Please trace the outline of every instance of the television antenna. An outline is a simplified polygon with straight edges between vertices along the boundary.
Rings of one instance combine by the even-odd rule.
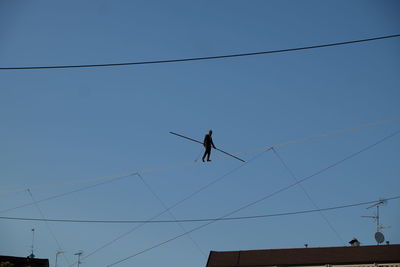
[[[78,267],[79,267],[82,262],[81,263],[80,258],[83,253],[83,251],[80,251],[74,254],[75,255],[79,256],[78,257],[78,262],[77,260]]]
[[[360,217],[367,218],[372,218],[376,223],[376,228],[375,239],[378,245],[384,242],[385,240],[385,238],[381,230],[384,229],[390,228],[390,226],[383,226],[380,222],[380,215],[379,210],[380,206],[385,205],[386,205],[387,201],[385,200],[379,200],[378,202],[366,208],[367,209],[376,208],[376,213],[373,214],[375,215],[369,216],[362,216]]]
[[[55,263],[55,267],[57,267],[58,257],[59,254],[63,254],[64,252],[65,251],[57,250],[56,252]]]
[[[31,230],[32,234],[32,238],[31,249],[31,254],[27,257],[30,258],[35,258],[34,251],[34,242],[35,230],[33,227]]]

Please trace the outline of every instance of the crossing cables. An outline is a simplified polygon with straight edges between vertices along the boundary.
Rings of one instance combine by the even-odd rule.
[[[177,163],[166,165],[158,166],[150,168],[140,169],[130,173],[96,178],[77,179],[77,180],[68,181],[57,183],[37,185],[29,186],[30,189],[45,189],[49,188],[66,186],[84,183],[99,181],[104,181],[111,180],[115,180],[140,173],[150,173],[172,169],[179,168],[183,166],[193,165],[197,161],[185,161]],[[276,144],[271,146],[276,149],[295,144],[307,142],[324,137],[332,136],[340,134],[347,133],[379,125],[397,121],[400,121],[400,117],[391,118],[367,123],[347,128],[334,130],[317,135],[309,136],[310,137],[299,138]],[[257,148],[253,148],[253,149],[236,153],[236,155],[252,154],[254,153],[261,152],[271,147],[263,145]],[[25,188],[13,189],[0,189],[0,193],[12,193],[23,192],[27,190],[26,186]],[[23,206],[31,205],[33,203],[25,205]]]
[[[44,213],[42,211],[40,207],[34,197],[30,189],[27,189],[27,193],[28,193],[35,204],[36,207],[41,216],[47,227],[49,232],[56,243],[59,250],[61,251],[63,250],[55,234],[50,226],[49,221],[45,219]],[[70,264],[70,262],[67,257],[63,253],[63,258],[65,259],[68,264]]]
[[[140,228],[145,225],[145,224],[154,220],[185,202],[206,189],[227,177],[228,176],[237,171],[258,158],[268,151],[273,148],[269,148],[259,153],[249,160],[234,168],[222,175],[217,177],[210,182],[201,187],[185,197],[178,201],[174,204],[166,208],[161,212],[152,216],[152,217],[127,231],[121,234],[113,239],[102,245],[88,254],[82,259],[84,259],[89,257],[103,249],[111,245],[121,239],[127,236]],[[190,233],[187,231],[185,231],[182,236]],[[74,265],[70,265],[70,267],[72,266]]]
[[[400,130],[399,130],[381,139],[376,142],[365,147],[347,156],[342,159],[323,168],[306,177],[299,179],[295,182],[287,186],[281,188],[275,191],[260,198],[238,208],[219,217],[214,220],[201,225],[194,228],[186,232],[171,238],[147,248],[126,257],[110,264],[106,267],[110,267],[135,257],[159,247],[175,240],[181,237],[194,232],[234,214],[249,207],[253,206],[263,201],[281,193],[293,187],[325,172],[347,161],[370,149],[399,134]]]

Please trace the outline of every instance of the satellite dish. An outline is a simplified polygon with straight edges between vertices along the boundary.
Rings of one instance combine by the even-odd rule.
[[[382,233],[378,231],[378,232],[375,233],[375,239],[378,244],[383,243],[385,241],[385,237],[384,237],[383,233]]]

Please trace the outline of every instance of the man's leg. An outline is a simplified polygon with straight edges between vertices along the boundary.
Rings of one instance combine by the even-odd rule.
[[[207,154],[207,149],[206,149],[203,155],[202,159],[203,163]]]
[[[211,161],[210,158],[211,152],[211,148],[207,150],[208,154],[207,152],[207,161]]]

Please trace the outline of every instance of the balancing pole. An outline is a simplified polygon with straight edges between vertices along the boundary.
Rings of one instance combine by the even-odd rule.
[[[204,143],[197,140],[190,138],[180,134],[178,134],[174,132],[171,132],[169,133],[185,139],[198,143],[202,144]],[[217,150],[223,153],[236,159],[240,161],[245,162],[244,160],[237,157],[227,152],[217,148],[214,148]]]

